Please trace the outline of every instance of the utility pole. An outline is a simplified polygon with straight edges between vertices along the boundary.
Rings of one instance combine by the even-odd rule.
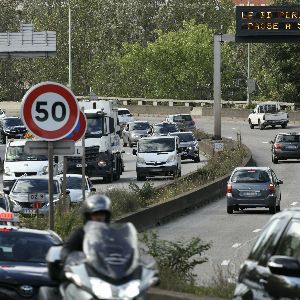
[[[251,103],[250,100],[249,82],[250,80],[250,43],[248,43],[247,46],[247,105],[249,105]],[[248,6],[250,6],[250,0],[248,0]]]

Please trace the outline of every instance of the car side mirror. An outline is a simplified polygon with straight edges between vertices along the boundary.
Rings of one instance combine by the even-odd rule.
[[[7,187],[9,186],[3,188],[3,192],[8,195],[10,193],[11,189],[11,187]]]
[[[278,184],[283,184],[283,181],[282,180],[278,180],[277,183]]]
[[[133,149],[132,152],[133,155],[137,155],[137,149]]]
[[[91,189],[91,192],[96,192],[96,188],[95,187],[91,187],[90,191]]]
[[[271,256],[267,264],[270,270],[273,274],[289,276],[293,276],[300,277],[300,264],[296,258],[292,257],[275,255],[277,256]]]
[[[66,195],[69,195],[70,194],[70,190],[66,190]]]

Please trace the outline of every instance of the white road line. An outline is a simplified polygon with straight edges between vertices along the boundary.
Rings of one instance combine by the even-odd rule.
[[[232,245],[232,248],[237,248],[242,244],[240,243],[234,243],[236,244]]]
[[[265,144],[269,144],[269,142],[264,141],[261,143]]]
[[[223,260],[221,264],[223,266],[228,266],[230,262],[230,260]]]
[[[260,229],[256,229],[252,231],[255,233],[260,232],[262,230]]]
[[[298,204],[298,202],[295,202],[291,203],[291,206],[294,206]]]
[[[232,128],[234,130],[237,128]]]
[[[228,139],[232,139],[231,135],[229,138],[228,136]]]

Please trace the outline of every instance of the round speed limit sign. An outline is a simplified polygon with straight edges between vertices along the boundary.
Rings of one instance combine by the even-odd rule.
[[[36,136],[44,140],[53,141],[62,139],[72,132],[77,124],[80,110],[76,98],[71,90],[60,84],[52,82],[46,82],[35,85],[27,91],[22,100],[21,108],[22,118],[28,130],[32,132]]]

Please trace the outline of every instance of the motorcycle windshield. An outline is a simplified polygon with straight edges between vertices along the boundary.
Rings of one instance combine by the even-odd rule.
[[[137,233],[135,228],[131,223],[119,224],[112,224],[108,225],[105,223],[90,221],[84,226],[85,234],[83,246],[83,250],[87,258],[87,263],[98,273],[115,280],[121,279],[131,274],[136,268],[138,264],[138,248]]]

